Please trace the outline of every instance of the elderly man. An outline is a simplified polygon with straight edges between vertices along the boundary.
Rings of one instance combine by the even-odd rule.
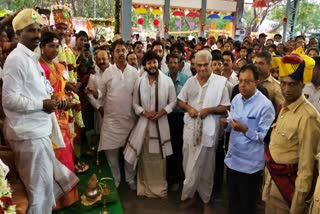
[[[19,42],[17,47],[8,57],[4,66],[3,89],[3,107],[6,115],[5,130],[5,134],[14,152],[17,169],[27,191],[29,204],[28,213],[43,213],[50,214],[55,204],[55,199],[72,188],[79,181],[74,174],[73,174],[55,158],[50,137],[53,128],[57,131],[58,135],[60,131],[54,114],[52,114],[58,106],[59,102],[54,99],[50,99],[50,95],[53,91],[49,81],[45,77],[41,68],[38,62],[38,58],[34,52],[40,41],[40,25],[43,23],[42,18],[37,12],[32,9],[24,9],[14,18],[12,24],[15,31],[19,38]],[[57,139],[54,134],[51,139]]]
[[[101,131],[100,141],[98,151],[104,151],[113,175],[114,177],[116,186],[119,186],[121,179],[119,157],[120,148],[124,146],[127,138],[136,121],[136,117],[133,110],[132,103],[134,85],[139,76],[138,71],[126,62],[126,43],[120,39],[112,43],[111,52],[115,63],[112,65],[105,71],[98,91],[94,88],[87,88],[89,94],[92,93],[100,99],[100,112],[103,112],[103,121]],[[131,189],[136,190],[136,185],[134,180],[135,174],[132,166],[126,163],[125,168],[126,181]]]
[[[135,84],[133,104],[134,109],[139,118],[135,128],[130,135],[125,151],[125,160],[134,165],[138,162],[138,182],[137,195],[149,197],[154,197],[167,198],[166,166],[166,157],[172,154],[169,126],[167,115],[172,112],[176,104],[176,96],[173,81],[159,70],[160,59],[156,53],[152,51],[148,51],[143,58],[142,62],[145,72]]]
[[[320,137],[320,116],[316,109],[306,99],[303,94],[304,83],[311,81],[312,71],[315,63],[313,59],[305,55],[300,56],[296,55],[283,56],[280,65],[279,70],[281,90],[285,100],[276,122],[273,126],[269,148],[266,152],[266,179],[263,194],[263,198],[266,203],[266,214],[301,214],[306,212],[308,196],[312,190],[312,185],[314,173],[315,159]]]
[[[212,191],[213,185],[215,166],[215,156],[218,143],[219,122],[220,114],[226,113],[226,108],[230,105],[229,96],[227,89],[227,78],[213,74],[211,68],[211,54],[206,50],[201,50],[196,54],[195,59],[197,75],[189,78],[178,96],[178,105],[185,111],[183,137],[184,142],[183,147],[183,168],[185,173],[185,177],[181,200],[185,202],[186,206],[190,204],[186,199],[194,199],[194,195],[196,191],[199,193],[200,197],[205,205],[205,213],[210,212],[209,203]]]
[[[87,86],[88,89],[89,87],[89,91],[92,87],[95,88],[99,88],[99,85],[103,78],[104,72],[105,74],[106,69],[110,67],[108,52],[105,50],[99,50],[97,54],[96,53],[95,62],[96,66],[95,67],[95,72],[94,74],[90,74],[89,80]],[[102,121],[101,114],[98,112],[101,106],[99,104],[92,94],[88,94],[88,99],[91,104],[95,109],[95,132],[96,134],[100,134],[101,124],[102,126]],[[85,92],[87,92],[86,89]]]

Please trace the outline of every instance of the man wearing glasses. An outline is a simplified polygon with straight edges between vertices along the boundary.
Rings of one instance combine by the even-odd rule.
[[[271,102],[257,89],[257,85],[259,78],[259,74],[256,66],[249,64],[242,67],[239,72],[239,88],[240,94],[236,95],[232,101],[230,112],[227,118],[221,119],[221,124],[227,131],[231,132],[228,152],[225,159],[225,163],[227,166],[227,178],[229,201],[229,213],[234,214],[241,213],[254,214],[256,211],[257,198],[262,177],[265,162],[264,159],[264,139],[275,117],[275,111]]]

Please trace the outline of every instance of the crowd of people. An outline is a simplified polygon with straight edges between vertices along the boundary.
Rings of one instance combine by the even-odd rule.
[[[229,214],[255,214],[260,197],[265,200],[265,214],[299,214],[320,212],[318,171],[317,162],[320,158],[320,68],[319,45],[317,39],[301,35],[283,42],[280,33],[271,38],[262,32],[257,39],[246,35],[241,42],[222,35],[218,37],[199,38],[188,41],[186,37],[148,38],[143,42],[138,34],[132,36],[132,41],[123,41],[118,34],[112,41],[106,41],[104,37],[90,38],[85,31],[75,32],[72,27],[71,10],[63,5],[55,6],[50,10],[54,23],[45,23],[46,15],[31,9],[24,9],[11,16],[0,20],[0,62],[2,86],[2,105],[1,118],[4,122],[2,143],[10,144],[15,156],[16,166],[28,194],[29,205],[28,213],[51,213],[53,209],[67,207],[79,200],[77,186],[78,180],[76,173],[86,167],[74,155],[74,146],[88,141],[104,153],[117,187],[121,181],[121,159],[124,159],[125,180],[132,191],[136,191],[138,196],[167,199],[169,191],[181,191],[181,208],[191,207],[199,196],[204,208],[203,213],[214,213],[212,202],[222,189],[226,169]],[[93,130],[97,138],[86,138],[88,132]]]

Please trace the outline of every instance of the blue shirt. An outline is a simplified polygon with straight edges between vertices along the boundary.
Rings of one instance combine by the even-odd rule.
[[[230,127],[230,122],[227,129],[231,130],[229,148],[228,152],[225,159],[225,163],[229,168],[242,173],[253,174],[263,169],[265,164],[264,153],[264,138],[268,131],[275,117],[275,111],[271,101],[266,98],[259,90],[256,90],[255,94],[245,101],[243,99],[242,95],[238,94],[233,100],[231,104],[231,108],[230,112],[232,119],[239,121],[247,127],[248,129],[246,133],[235,131]],[[228,117],[228,121],[231,121],[231,117]]]
[[[188,79],[189,77],[185,74],[181,72],[178,72],[175,82],[171,77],[171,73],[169,72],[168,71],[167,76],[169,76],[171,78],[174,84],[175,89],[177,98],[179,94],[184,85]],[[178,106],[177,104],[173,111],[176,112],[183,112]]]

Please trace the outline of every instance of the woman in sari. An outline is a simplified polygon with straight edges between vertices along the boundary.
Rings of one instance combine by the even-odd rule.
[[[62,135],[65,143],[65,147],[61,148],[54,148],[55,155],[57,159],[73,172],[75,172],[74,167],[73,153],[73,149],[71,141],[71,136],[69,126],[68,124],[69,120],[69,116],[67,110],[74,106],[73,105],[70,98],[68,98],[65,92],[66,80],[68,77],[68,73],[63,65],[57,62],[53,62],[53,59],[57,56],[60,43],[59,37],[55,34],[51,32],[46,32],[42,35],[40,44],[41,52],[41,56],[39,62],[45,73],[46,77],[49,81],[54,90],[53,94],[60,102],[58,108],[55,112]],[[56,209],[69,206],[78,200],[78,194],[77,185],[70,190],[70,191],[66,193],[60,198],[56,202]]]

